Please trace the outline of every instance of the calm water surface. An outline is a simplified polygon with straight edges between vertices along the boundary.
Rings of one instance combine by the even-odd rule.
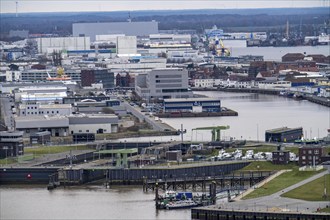
[[[23,188],[0,186],[0,219],[30,220],[45,219],[136,219],[190,219],[190,210],[156,210],[154,203],[154,193],[143,193],[142,187],[118,187],[111,189],[106,189],[100,186],[96,186],[84,188],[72,188],[68,189],[58,188],[52,191],[48,191],[45,186],[27,188]]]
[[[184,140],[189,141],[211,141],[211,131],[192,131],[192,128],[212,126],[229,125],[230,129],[221,132],[222,137],[227,139],[231,137],[238,139],[255,140],[264,141],[265,130],[282,127],[288,127],[292,128],[299,127],[303,127],[305,138],[323,137],[327,135],[327,129],[330,128],[330,108],[309,102],[305,100],[298,101],[288,98],[278,96],[246,93],[230,93],[214,91],[210,92],[195,92],[195,94],[204,95],[208,97],[215,97],[220,98],[222,102],[222,106],[232,109],[238,112],[238,116],[230,117],[215,117],[193,118],[164,118],[162,120],[176,129],[180,129],[182,123],[187,132],[184,136]],[[159,141],[180,140],[180,136],[169,136],[165,137],[151,137],[131,138],[126,140],[133,141]]]
[[[319,45],[314,47],[308,46],[286,47],[242,47],[238,48],[236,47],[230,48],[232,56],[249,55],[260,55],[264,56],[264,60],[271,61],[281,61],[282,56],[283,56],[288,53],[300,53],[308,55],[311,54],[322,54],[326,56],[330,56],[330,45]]]

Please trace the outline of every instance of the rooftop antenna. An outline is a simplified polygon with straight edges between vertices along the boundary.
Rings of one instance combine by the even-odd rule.
[[[287,19],[286,30],[286,38],[289,39],[289,22]]]
[[[16,17],[18,17],[18,1],[16,1]]]
[[[127,14],[129,15],[127,21],[130,22],[132,21],[130,12]]]

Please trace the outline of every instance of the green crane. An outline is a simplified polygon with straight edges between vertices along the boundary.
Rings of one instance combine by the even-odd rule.
[[[228,126],[220,126],[204,127],[196,128],[192,129],[192,131],[197,130],[211,130],[212,136],[212,141],[220,141],[220,131],[222,130],[226,130],[230,128],[230,126],[226,125]]]

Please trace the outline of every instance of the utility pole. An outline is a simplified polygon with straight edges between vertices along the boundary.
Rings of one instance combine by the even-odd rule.
[[[183,134],[186,133],[186,129],[183,129],[183,124],[181,124],[181,129],[178,130],[178,132],[181,136],[181,140],[180,149],[182,152],[183,142]]]

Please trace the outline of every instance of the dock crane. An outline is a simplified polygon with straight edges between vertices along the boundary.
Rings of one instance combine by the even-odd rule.
[[[226,125],[228,126],[219,126],[205,127],[201,127],[192,129],[192,133],[195,130],[211,130],[212,136],[212,141],[220,141],[220,131],[222,130],[226,130],[230,128],[230,126]]]

